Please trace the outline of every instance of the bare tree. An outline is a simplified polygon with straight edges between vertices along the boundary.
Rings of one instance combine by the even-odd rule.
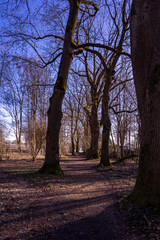
[[[73,41],[75,28],[76,26],[79,9],[80,0],[76,1],[69,0],[70,8],[70,10],[66,28],[65,33],[64,43],[62,56],[60,64],[57,78],[56,83],[54,88],[54,92],[51,98],[50,99],[50,106],[48,112],[48,126],[47,133],[46,152],[45,161],[43,166],[40,171],[41,172],[48,172],[57,174],[62,172],[60,167],[59,160],[59,137],[62,115],[62,104],[66,89],[67,85],[67,81],[70,68],[70,67],[72,63],[74,52],[74,43]],[[96,6],[95,4],[95,8],[96,10]]]
[[[110,37],[107,43],[109,44],[89,43],[83,44],[78,46],[77,48],[80,48],[95,54],[99,57],[103,65],[105,73],[104,74],[104,80],[105,84],[103,89],[102,106],[102,120],[101,122],[103,126],[102,141],[102,149],[101,160],[100,165],[105,166],[110,165],[109,154],[109,140],[111,125],[109,115],[109,93],[111,85],[114,81],[114,77],[116,69],[116,66],[121,55],[131,56],[127,52],[123,52],[124,43],[128,37],[127,33],[129,24],[130,14],[129,2],[125,0],[118,6],[121,6],[117,8],[113,0],[113,8],[106,0],[106,5],[108,9],[114,28],[111,29]],[[100,52],[94,48],[101,48],[106,50],[107,61]]]
[[[70,121],[70,132],[71,146],[71,150],[73,156],[75,153],[75,135],[77,131],[79,116],[78,117],[79,113],[79,109],[80,108],[76,109],[76,103],[71,94],[68,94],[70,95],[66,96],[64,104],[65,104],[65,109],[64,114],[68,116]]]
[[[29,1],[25,2],[25,6],[28,10],[24,15],[19,16],[16,7],[22,10],[22,4],[15,0],[8,7],[9,11],[6,13],[9,21],[8,26],[11,28],[7,31],[3,30],[3,37],[8,37],[11,41],[5,42],[11,46],[18,46],[17,51],[15,49],[14,54],[11,54],[12,59],[17,57],[25,60],[27,59],[30,63],[37,64],[31,58],[28,58],[22,54],[28,45],[30,51],[34,51],[38,57],[40,61],[38,64],[42,67],[52,64],[62,55],[53,94],[50,100],[50,106],[48,112],[48,127],[47,134],[46,153],[44,165],[40,171],[43,172],[61,173],[61,169],[59,163],[59,136],[62,114],[61,108],[67,85],[68,74],[74,55],[74,34],[76,26],[77,25],[76,34],[78,34],[78,27],[80,24],[84,15],[94,16],[98,10],[97,6],[91,1],[83,1],[80,8],[80,0],[76,1],[70,0],[66,2],[62,2],[60,5],[56,3],[51,4],[47,1],[45,2],[41,1],[41,7],[38,11],[37,18],[42,15],[43,24],[46,19],[47,27],[49,22],[52,30],[46,33],[46,28],[39,28],[38,24],[35,24],[35,16],[32,8],[29,8]],[[77,24],[77,20],[79,9],[81,10],[81,15]],[[65,23],[67,18],[68,10],[67,2],[69,5],[69,14],[67,22],[67,26]],[[46,44],[42,52],[42,41]],[[60,18],[62,10],[64,18]],[[54,43],[51,39],[55,39]],[[21,46],[22,52],[19,50]],[[49,12],[53,14],[48,14]]]
[[[26,126],[24,130],[25,139],[29,145],[30,151],[32,158],[34,162],[45,141],[46,137],[47,108],[48,107],[47,100],[48,99],[47,86],[50,77],[48,73],[49,71],[46,69],[44,70],[34,66],[30,64],[27,64],[26,70],[27,80],[27,90],[25,96],[25,118]]]
[[[93,60],[91,57],[91,62],[93,62],[93,70],[90,69],[87,60],[88,53],[85,57],[85,68],[87,80],[90,85],[91,105],[91,107],[90,112],[88,108],[86,110],[89,117],[90,128],[91,134],[91,140],[89,152],[87,157],[90,159],[99,157],[98,147],[99,133],[100,127],[100,123],[98,117],[98,110],[102,95],[102,90],[104,85],[103,78],[104,70],[101,64],[96,62],[96,55],[93,55]]]
[[[98,113],[99,107],[101,100],[102,95],[102,91],[104,84],[103,78],[104,71],[103,66],[99,60],[96,55],[88,53],[82,55],[84,56],[78,59],[83,63],[82,67],[75,73],[81,78],[81,82],[83,82],[87,89],[82,89],[85,91],[81,91],[81,94],[84,95],[85,103],[83,100],[83,104],[84,114],[86,114],[90,128],[90,146],[88,150],[87,151],[87,158],[90,159],[94,158],[98,158],[99,154],[99,148],[98,143],[99,139],[100,123]]]
[[[5,140],[4,131],[4,127],[2,123],[0,121],[0,162],[2,159],[2,154],[4,150]]]
[[[77,18],[78,14],[79,6],[80,1],[69,1],[70,7],[70,11],[66,28],[63,52],[59,69],[58,75],[54,89],[54,93],[50,99],[50,106],[48,112],[48,123],[46,147],[46,152],[45,161],[43,166],[40,171],[41,172],[48,172],[57,174],[62,172],[61,171],[61,170],[59,162],[59,137],[62,115],[62,104],[66,89],[67,85],[67,81],[70,67],[73,59],[73,53],[74,51],[72,46],[73,36],[76,25]]]
[[[26,81],[25,70],[25,66],[21,66],[21,62],[13,62],[13,63],[4,67],[3,72],[3,77],[2,90],[1,100],[5,109],[9,114],[11,118],[12,122],[12,125],[16,139],[19,151],[21,152],[21,140],[22,136],[23,120],[23,114],[24,98],[26,90]]]

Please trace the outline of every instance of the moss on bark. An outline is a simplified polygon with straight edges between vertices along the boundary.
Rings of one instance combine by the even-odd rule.
[[[59,76],[57,80],[55,86],[55,90],[56,88],[64,91],[65,93],[67,86],[64,82],[64,81],[63,77],[61,77]]]
[[[97,153],[93,153],[91,149],[88,149],[86,152],[87,161],[88,160],[95,159],[99,159],[100,157],[99,153],[95,152]]]
[[[101,161],[98,166],[99,167],[103,167],[101,168],[112,166],[110,162],[111,161],[104,162],[104,163]]]
[[[40,170],[37,172],[47,174],[60,175],[64,175],[64,173],[62,169],[61,168],[60,164],[58,163],[57,163],[53,165],[49,165],[45,163],[44,164]]]
[[[160,196],[157,196],[157,194],[153,195],[155,194],[148,194],[146,195],[140,191],[139,190],[138,188],[135,188],[132,193],[128,196],[128,200],[132,203],[134,203],[144,206],[150,206],[158,208],[160,208]]]

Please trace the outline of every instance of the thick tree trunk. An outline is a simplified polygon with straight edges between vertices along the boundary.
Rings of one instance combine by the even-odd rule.
[[[79,151],[79,133],[77,133],[76,146],[76,153],[80,152]]]
[[[89,131],[90,133],[89,124],[89,118],[87,114],[86,119],[84,123],[84,142],[83,140],[84,147],[83,145],[84,149],[84,153],[85,152],[89,149]]]
[[[66,89],[67,85],[67,81],[70,67],[72,63],[74,53],[72,44],[73,42],[74,31],[76,26],[80,0],[73,1],[69,0],[70,5],[70,9],[69,16],[66,28],[65,37],[62,56],[59,69],[57,80],[54,88],[54,92],[51,98],[50,99],[50,106],[48,112],[48,125],[46,141],[46,152],[45,161],[43,166],[40,170],[40,172],[50,173],[57,174],[61,174],[62,172],[59,161],[59,136],[61,124],[62,114],[62,104]]]
[[[122,129],[120,131],[120,146],[121,158],[125,157],[124,156],[124,136],[123,129]],[[122,125],[121,127],[122,128]]]
[[[98,115],[98,111],[96,102],[93,102],[94,101],[96,100],[94,98],[92,102],[93,103],[92,108],[90,119],[90,123],[91,137],[90,149],[88,158],[91,159],[98,158],[98,148],[99,132],[99,128]]]
[[[103,91],[102,108],[102,122],[103,126],[102,139],[102,150],[101,155],[100,166],[110,166],[109,151],[109,139],[111,127],[111,124],[109,116],[109,93],[111,82],[110,77],[111,76],[107,74],[105,82],[104,90]]]
[[[102,139],[102,151],[101,155],[100,166],[110,166],[111,164],[110,165],[109,152],[109,140],[111,125],[109,117],[108,116],[108,120],[107,118],[106,121],[103,126]]]
[[[98,151],[98,147],[99,131],[99,125],[98,121],[96,122],[97,121],[93,122],[92,121],[91,128],[91,141],[90,150],[90,154],[89,158],[92,159],[100,157],[99,156]]]
[[[159,22],[160,10],[160,0],[154,0],[142,1],[134,0],[132,7],[131,30],[131,44],[133,68],[137,98],[141,122],[141,141],[138,176],[135,187],[130,197],[133,201],[143,204],[160,205],[160,45],[160,26]]]

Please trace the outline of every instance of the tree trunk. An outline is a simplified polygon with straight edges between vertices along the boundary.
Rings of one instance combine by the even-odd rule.
[[[70,119],[71,123],[71,149],[72,155],[75,155],[75,149],[74,138],[74,134],[73,123],[74,119],[73,114],[73,110],[71,110],[71,115]]]
[[[113,148],[114,155],[118,155],[117,154],[115,143],[112,132],[111,130],[111,135]]]
[[[75,138],[71,137],[71,145],[72,151],[72,155],[75,155],[75,148],[74,139]]]
[[[20,153],[22,153],[21,141],[17,141],[18,147],[19,154]]]
[[[124,156],[124,142],[123,137],[121,132],[120,137],[120,142],[121,146],[120,144],[121,157],[122,159]]]
[[[128,131],[129,145],[129,154],[131,154],[131,127],[129,127]]]
[[[102,108],[102,122],[103,126],[102,139],[102,150],[101,157],[100,166],[110,166],[109,151],[109,139],[111,127],[111,124],[109,116],[109,93],[111,82],[110,76],[111,75],[107,74],[105,82],[104,90],[103,91]]]
[[[77,129],[77,133],[76,144],[76,153],[80,152],[79,151],[79,131]]]
[[[74,52],[72,44],[73,42],[74,31],[76,26],[80,0],[76,0],[78,1],[69,1],[70,5],[70,10],[67,24],[66,29],[64,43],[62,56],[60,64],[59,69],[57,80],[54,88],[54,92],[51,98],[50,99],[50,106],[48,112],[48,124],[46,142],[46,150],[45,161],[43,166],[40,170],[40,172],[50,173],[57,174],[61,174],[62,172],[59,161],[59,136],[61,124],[62,114],[62,104],[66,89],[67,85],[67,81],[70,68],[70,67],[72,63]]]
[[[89,124],[89,119],[87,115],[86,118],[86,119],[84,123],[84,142],[83,140],[84,147],[84,151],[85,153],[87,149],[88,151],[89,145],[89,131],[90,133]]]
[[[160,41],[160,26],[159,22],[160,6],[160,0],[154,0],[142,1],[134,0],[132,7],[131,30],[131,45],[133,69],[136,91],[141,122],[141,140],[139,164],[138,176],[137,179],[136,184],[130,198],[136,202],[143,204],[149,204],[157,206],[160,205],[160,49],[159,45]]]
[[[124,156],[124,147],[125,133],[124,126],[125,125],[121,124],[120,135],[120,144],[121,158],[125,157]]]
[[[32,117],[33,125],[33,135],[30,137],[32,137],[31,142],[31,149],[32,161],[34,162],[36,159],[36,149],[37,151],[36,147],[37,148],[36,144],[37,146],[36,141],[36,111],[33,111],[33,119]]]
[[[98,147],[99,131],[99,124],[97,120],[96,122],[96,118],[94,122],[92,121],[95,119],[92,119],[91,128],[91,141],[89,159],[99,158],[98,157]]]
[[[120,120],[118,116],[117,117],[117,147],[119,153],[120,145]]]
[[[16,140],[18,148],[19,153],[22,153],[21,138],[22,128],[17,125],[19,124],[16,124]]]
[[[93,96],[92,97],[92,105],[93,103],[92,107],[90,119],[90,123],[91,137],[91,142],[90,147],[89,154],[88,158],[91,159],[98,158],[98,146],[99,134],[99,130],[98,113],[97,104]]]

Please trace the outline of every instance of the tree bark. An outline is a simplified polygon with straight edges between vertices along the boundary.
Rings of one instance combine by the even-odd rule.
[[[132,6],[131,29],[131,45],[133,69],[137,97],[141,123],[141,134],[140,138],[141,142],[138,175],[136,184],[130,198],[136,202],[143,204],[160,205],[160,46],[159,48],[160,40],[160,26],[159,22],[160,10],[160,0],[150,0],[146,1],[142,0],[134,0]]]
[[[16,117],[16,139],[18,147],[19,154],[20,153],[22,153],[21,139],[22,133],[22,114],[23,110],[22,107],[23,101],[21,101],[20,111],[20,115],[18,120]]]
[[[30,145],[31,149],[32,161],[34,162],[36,159],[37,154],[36,153],[37,149],[36,142],[36,111],[33,111],[32,122],[33,120],[33,128],[32,132],[33,130],[32,135],[33,133],[31,141],[31,147]]]
[[[71,137],[71,145],[72,151],[72,155],[75,155],[75,148],[74,139],[75,138]]]
[[[50,99],[50,106],[48,112],[48,124],[46,142],[46,152],[44,164],[40,171],[41,172],[57,174],[61,174],[62,172],[59,161],[59,136],[61,124],[62,114],[62,104],[66,89],[67,85],[67,81],[70,68],[73,59],[74,51],[72,44],[73,42],[74,32],[76,25],[79,8],[79,6],[80,0],[72,1],[74,0],[69,0],[70,6],[70,10],[67,24],[66,29],[64,43],[62,56],[60,64],[59,69],[57,80],[54,88],[54,92],[51,98]]]
[[[111,124],[109,114],[109,92],[111,83],[111,79],[110,74],[106,74],[105,84],[103,92],[102,107],[102,121],[103,125],[102,140],[102,151],[101,155],[100,166],[110,166],[109,151],[109,139],[111,127]]]
[[[98,107],[97,98],[96,89],[92,89],[91,92],[92,90],[91,94],[92,98],[92,106],[90,120],[91,139],[89,154],[88,158],[91,159],[98,158],[98,147],[99,133],[99,129],[98,112]]]
[[[20,153],[22,153],[21,141],[17,141],[18,147],[19,154]]]
[[[122,134],[124,133],[121,133],[120,136],[120,142],[121,146],[120,144],[121,157],[122,159],[124,156],[124,140]]]
[[[77,132],[76,145],[76,153],[80,152],[79,151],[79,142],[80,138],[79,140],[80,136],[79,138],[79,132],[77,128]]]
[[[87,114],[84,124],[84,142],[83,140],[84,147],[83,145],[84,149],[84,153],[85,152],[88,150],[89,146],[89,131],[90,133],[89,124],[89,118]]]
[[[90,122],[91,134],[91,140],[90,151],[89,158],[91,159],[98,158],[98,147],[99,131],[99,123],[96,117],[97,116],[92,116],[91,123]]]
[[[71,124],[71,149],[72,155],[75,155],[75,150],[74,137],[74,131],[73,126],[74,120],[73,113],[73,109],[71,109],[71,114],[70,118]]]

